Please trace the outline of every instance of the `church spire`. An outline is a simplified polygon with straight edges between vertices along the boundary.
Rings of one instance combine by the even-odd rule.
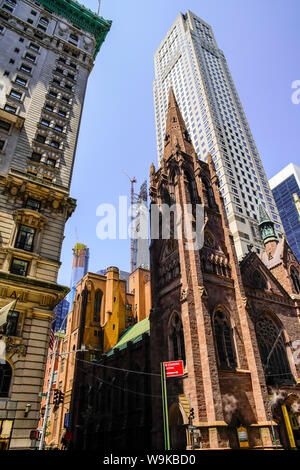
[[[266,246],[267,243],[272,242],[277,242],[278,244],[278,239],[275,230],[274,225],[275,225],[269,214],[263,204],[261,200],[258,201],[259,221],[259,227],[261,235],[262,240],[265,246]]]
[[[172,87],[170,87],[168,105],[168,111],[167,115],[165,136],[164,145],[164,160],[168,160],[169,157],[174,154],[179,150],[180,150],[189,155],[194,155],[195,151],[192,143],[175,97],[174,91]]]

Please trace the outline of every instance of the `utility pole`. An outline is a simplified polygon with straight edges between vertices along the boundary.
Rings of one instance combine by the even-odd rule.
[[[53,358],[53,362],[50,375],[48,387],[47,394],[43,424],[40,442],[39,445],[39,450],[43,450],[45,442],[45,435],[46,427],[48,420],[49,408],[51,391],[53,382],[54,372],[58,346],[59,341],[58,337],[55,342],[55,348],[53,353],[54,357]]]

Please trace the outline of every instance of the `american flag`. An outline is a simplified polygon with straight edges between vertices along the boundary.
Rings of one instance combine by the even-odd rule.
[[[50,340],[49,345],[50,349],[53,349],[54,344],[54,340],[55,336],[54,337],[55,330],[56,320],[55,318],[52,322],[50,336]]]

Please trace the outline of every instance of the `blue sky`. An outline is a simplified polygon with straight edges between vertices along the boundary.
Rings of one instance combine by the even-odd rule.
[[[96,215],[96,207],[103,202],[118,205],[118,195],[130,195],[130,182],[121,170],[138,179],[135,191],[148,175],[151,162],[157,163],[152,85],[154,74],[153,56],[155,51],[179,12],[192,11],[212,26],[218,45],[224,52],[261,157],[268,179],[290,162],[299,163],[299,148],[300,106],[292,103],[292,81],[300,79],[299,62],[299,30],[300,0],[188,0],[102,0],[100,15],[114,22],[97,57],[94,68],[89,78],[76,155],[70,196],[77,199],[77,209],[66,225],[58,282],[69,285],[71,276],[72,248],[77,241],[87,244],[90,249],[90,271],[94,272],[112,265],[129,271],[130,261],[130,240],[99,240],[96,235],[96,227],[99,219]],[[83,4],[96,12],[97,0],[83,0]]]

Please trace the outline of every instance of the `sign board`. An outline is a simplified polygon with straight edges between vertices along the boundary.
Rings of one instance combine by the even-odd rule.
[[[239,442],[240,447],[249,447],[248,437],[247,430],[247,429],[241,426],[237,429],[237,430]]]
[[[174,361],[166,362],[164,363],[166,375],[166,377],[175,377],[182,376],[184,375],[183,362],[184,361],[180,360],[178,361]]]

